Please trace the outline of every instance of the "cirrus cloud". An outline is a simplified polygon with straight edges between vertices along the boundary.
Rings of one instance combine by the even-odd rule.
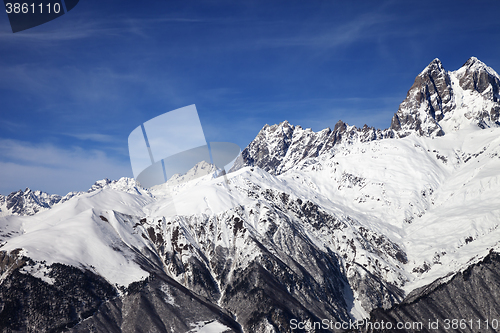
[[[127,161],[114,158],[100,150],[89,150],[79,147],[61,148],[49,143],[35,144],[24,141],[0,139],[0,183],[0,193],[5,194],[18,190],[22,187],[29,187],[35,190],[40,190],[50,193],[65,194],[72,191],[80,191],[87,190],[96,181],[104,178],[117,179],[124,176],[131,176],[131,169]]]

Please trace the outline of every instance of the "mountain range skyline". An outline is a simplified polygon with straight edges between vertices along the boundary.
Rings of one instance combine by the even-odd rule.
[[[94,0],[86,0],[62,17],[32,29],[12,34],[6,14],[0,18],[0,55],[0,98],[2,105],[0,128],[0,193],[5,194],[29,187],[63,195],[71,191],[85,191],[98,179],[132,177],[127,148],[127,135],[140,124],[162,113],[196,103],[207,140],[211,142],[234,142],[243,149],[249,144],[264,124],[277,124],[284,120],[318,131],[328,127],[333,128],[339,119],[360,128],[365,124],[383,129],[387,127],[417,73],[437,56],[448,69],[457,69],[472,55],[494,68],[500,68],[498,57],[499,46],[491,41],[500,39],[500,27],[496,15],[500,6],[497,1],[478,1],[473,5],[460,1],[435,2],[431,1],[359,1],[351,3],[288,1],[243,3],[223,0],[186,3],[159,3],[152,6],[139,6],[134,2],[112,0],[105,3]]]
[[[399,131],[404,127],[411,131],[406,134],[398,134],[399,138],[416,131],[423,136],[422,126],[432,127],[432,131],[426,135],[445,135],[438,121],[442,120],[446,111],[450,109],[450,105],[444,105],[439,95],[437,101],[430,101],[428,96],[425,98],[419,97],[419,103],[426,99],[432,112],[428,112],[423,118],[419,119],[403,114],[402,109],[411,113],[412,108],[416,108],[413,100],[413,105],[407,106],[408,95],[417,93],[412,90],[415,85],[418,89],[422,80],[428,80],[428,87],[430,82],[435,94],[437,89],[442,89],[447,86],[441,81],[449,82],[448,74],[440,60],[435,57],[416,78],[414,84],[407,93],[407,99],[402,102],[397,112],[393,114],[390,126],[384,129],[376,128],[367,124],[362,127],[351,126],[340,119],[333,128],[333,132],[344,131],[349,127],[349,131],[362,131],[366,137],[364,140],[387,138],[396,136],[392,131],[396,130]],[[496,78],[493,80],[494,85],[499,85],[498,74],[490,67],[485,64],[479,59],[472,56],[458,69],[453,72],[457,72],[460,70],[469,70],[473,67],[481,71],[479,75],[491,75]],[[491,115],[488,115],[486,119],[488,124],[483,121],[480,125],[494,126],[500,124],[500,110],[498,106],[493,106],[491,110]],[[62,195],[56,195],[50,200],[65,201],[63,198],[70,198],[78,191],[71,191]],[[480,82],[483,86],[479,88],[481,93],[485,90],[489,83],[488,78],[480,78]],[[23,188],[10,193],[12,196],[15,192],[18,195],[26,191],[31,192],[31,188],[27,187],[23,192]],[[492,90],[492,100],[497,102],[498,90]],[[452,93],[446,90],[446,103],[450,102]],[[296,128],[287,121],[289,120],[284,120],[280,125],[291,126]],[[243,158],[253,142],[252,140],[249,147],[243,148]],[[473,82],[467,84],[475,88],[478,83]],[[319,132],[331,131],[330,126]],[[240,162],[236,162],[237,166],[232,169],[238,169],[238,163],[242,163],[240,157]],[[266,124],[261,131],[266,129],[270,125]],[[273,152],[268,152],[269,156],[273,156]],[[439,112],[436,118],[436,110]],[[299,124],[297,128],[303,128]],[[448,126],[447,131],[452,128]],[[402,122],[403,116],[405,124]],[[323,149],[327,149],[327,144]],[[481,115],[475,115],[477,118]],[[41,191],[47,194],[47,191]],[[41,193],[40,189],[36,190]]]

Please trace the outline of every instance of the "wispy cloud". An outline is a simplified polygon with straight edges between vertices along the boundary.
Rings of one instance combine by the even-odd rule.
[[[0,123],[0,129],[1,127],[3,133],[10,132],[18,132],[24,130],[28,129],[27,128],[26,124],[8,120],[6,119],[2,119],[2,121]]]
[[[64,28],[59,27],[59,29],[42,27],[34,29],[29,29],[15,34],[8,31],[0,31],[0,41],[3,43],[32,43],[30,45],[42,43],[73,40],[81,39],[104,34],[118,34],[121,32],[120,28],[110,27],[97,22],[93,20],[78,19],[80,20],[73,21],[72,24],[65,25]]]
[[[379,27],[394,19],[386,15],[379,13],[369,13],[363,14],[348,22],[343,24],[335,25],[327,30],[323,29],[312,29],[293,36],[286,36],[279,38],[267,38],[259,40],[258,45],[265,47],[286,47],[288,46],[307,47],[332,48],[351,44],[357,42],[362,39],[366,39],[370,38],[375,34],[380,38],[381,29],[373,29]]]
[[[92,13],[80,13],[78,16],[71,12],[71,17],[64,16],[53,22],[48,23],[49,27],[43,25],[34,29],[30,29],[13,34],[6,25],[0,31],[0,42],[31,45],[36,44],[52,42],[63,42],[88,38],[125,37],[132,35],[146,37],[150,37],[145,31],[152,29],[158,29],[158,24],[179,23],[196,23],[207,22],[203,19],[184,17],[140,18],[99,16]],[[56,21],[62,19],[71,20],[71,25],[66,22]]]
[[[61,133],[64,135],[78,139],[84,141],[92,141],[100,143],[109,143],[118,142],[119,140],[115,137],[110,135],[97,133]]]
[[[19,189],[19,187],[29,187],[51,193],[65,194],[71,191],[86,190],[97,180],[105,178],[116,179],[125,176],[131,176],[131,169],[127,161],[121,161],[110,157],[101,150],[88,150],[77,147],[65,149],[49,144],[34,144],[22,141],[1,139],[0,144],[0,170],[0,193],[6,194]]]

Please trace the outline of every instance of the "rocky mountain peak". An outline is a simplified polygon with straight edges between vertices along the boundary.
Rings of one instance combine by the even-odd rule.
[[[450,76],[444,68],[440,60],[436,58],[417,76],[405,99],[400,105],[399,109],[393,117],[391,124],[391,129],[398,132],[398,136],[403,137],[415,132],[420,135],[431,136],[442,136],[444,132],[438,122],[443,119],[445,114],[451,110],[453,106],[451,102],[453,93]]]
[[[338,133],[345,132],[347,129],[347,124],[345,123],[341,120],[340,120],[335,124],[333,132],[340,132]]]
[[[236,160],[231,170],[234,171],[248,165],[263,167],[267,171],[271,173],[275,173],[282,159],[283,159],[291,144],[296,127],[292,125],[286,120],[280,123],[270,126],[266,124],[260,131],[256,137]]]
[[[494,102],[499,102],[500,98],[499,94],[500,78],[498,74],[490,67],[485,64],[475,57],[471,57],[456,73],[459,80],[460,87],[465,90],[469,90],[476,91],[481,94],[486,98]]]
[[[498,76],[494,70],[476,57],[472,56],[467,60],[461,68],[464,68],[468,70],[473,72],[476,71],[485,71],[490,72],[491,75],[495,75]]]
[[[466,67],[469,68],[475,65],[480,66],[487,66],[484,63],[474,56],[471,56],[462,67]]]
[[[482,128],[496,126],[500,126],[500,76],[490,67],[485,64],[475,57],[471,57],[461,68],[450,74],[455,77],[458,82],[456,89],[461,89],[462,91],[456,103],[458,108],[464,109],[464,115],[468,120]]]
[[[3,214],[26,215],[33,215],[41,211],[49,209],[53,205],[61,201],[62,197],[56,194],[51,195],[41,191],[34,191],[27,187],[24,191],[20,190],[13,192],[6,196],[0,196],[2,197],[0,201],[1,204],[0,211]]]
[[[107,178],[104,179],[100,180],[99,180],[94,183],[89,190],[89,192],[97,191],[98,190],[103,188],[112,183],[112,181]]]
[[[428,66],[418,75],[420,76],[431,75],[435,75],[434,76],[438,73],[442,73],[446,71],[445,70],[441,61],[437,58],[434,59],[434,60],[430,62]]]
[[[474,124],[482,128],[500,125],[499,121],[500,111],[499,96],[500,78],[494,70],[475,57],[471,57],[459,70],[452,72],[446,71],[439,59],[434,59],[416,78],[406,97],[393,117],[390,129],[396,132],[397,137],[403,137],[413,133],[424,136],[442,136],[449,130],[456,130],[467,124]]]

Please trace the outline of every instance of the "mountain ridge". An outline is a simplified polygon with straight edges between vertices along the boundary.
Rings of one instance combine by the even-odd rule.
[[[316,132],[291,125],[286,121],[276,125],[265,125],[253,141],[243,151],[230,171],[234,171],[244,166],[258,166],[271,173],[279,174],[291,168],[287,160],[303,159],[318,156],[332,148],[337,144],[368,141],[407,136],[413,133],[417,135],[433,137],[445,135],[442,125],[446,124],[446,133],[471,124],[486,128],[499,126],[500,108],[499,98],[500,78],[496,72],[476,58],[472,57],[456,72],[447,72],[438,58],[434,59],[416,78],[406,97],[393,117],[389,128],[382,130],[365,125],[361,128],[349,125],[339,120],[333,130],[329,128]],[[481,104],[481,109],[463,114],[463,103],[474,104]],[[471,98],[463,100],[464,91],[471,94]],[[459,80],[455,88],[451,78]],[[452,119],[455,112],[459,119]],[[460,100],[455,100],[455,95],[459,95]],[[272,142],[268,145],[269,141],[268,137],[272,137]],[[282,131],[283,135],[273,135]]]

